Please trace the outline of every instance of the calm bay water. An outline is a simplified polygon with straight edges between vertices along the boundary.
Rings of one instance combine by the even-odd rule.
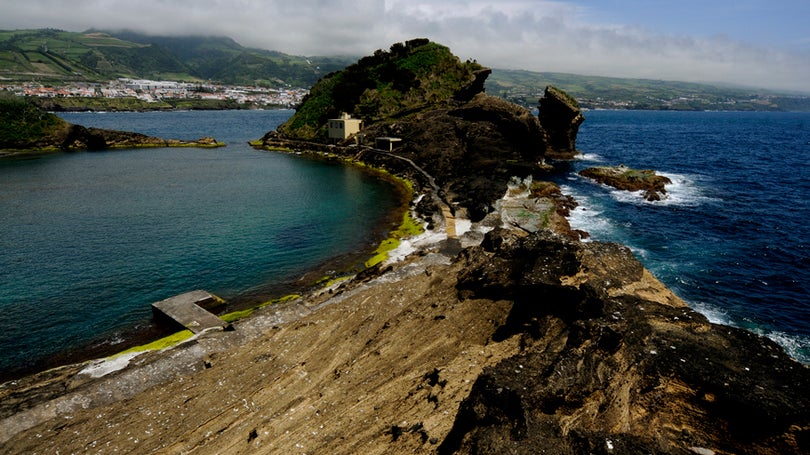
[[[226,298],[250,292],[269,283],[294,279],[310,268],[348,252],[371,248],[387,234],[381,221],[398,206],[394,187],[355,168],[252,149],[245,142],[258,138],[288,118],[292,111],[230,111],[216,112],[93,113],[63,114],[71,123],[140,132],[163,137],[190,139],[210,135],[228,143],[228,147],[215,149],[172,148],[60,154],[32,159],[0,160],[0,342],[0,373],[84,346],[90,341],[115,344],[121,341],[121,334],[151,325],[150,303],[200,287]]]
[[[784,346],[793,357],[810,364],[810,172],[807,161],[810,157],[810,113],[655,112],[590,111],[576,141],[585,157],[567,166],[558,183],[582,205],[572,213],[572,225],[590,232],[593,239],[615,241],[629,245],[645,266],[686,301],[713,321],[743,327],[767,336]],[[672,179],[667,200],[655,203],[645,201],[637,194],[615,191],[575,175],[578,170],[594,165],[617,165],[623,163],[630,167],[654,169]]]

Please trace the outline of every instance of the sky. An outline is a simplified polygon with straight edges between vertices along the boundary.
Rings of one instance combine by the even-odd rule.
[[[503,1],[447,0],[0,0],[0,29],[54,28],[77,32],[89,29],[127,29],[161,35],[225,35],[244,45],[304,56],[344,55],[363,56],[405,40],[422,37],[444,44],[463,60],[474,59],[488,67],[607,76],[731,84],[810,93],[810,0],[554,0],[507,0]]]

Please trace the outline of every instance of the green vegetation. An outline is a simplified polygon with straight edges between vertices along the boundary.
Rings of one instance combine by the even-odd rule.
[[[108,98],[102,97],[59,97],[55,98],[37,97],[31,97],[29,100],[43,109],[49,111],[72,111],[76,110],[107,111],[132,111],[155,110],[169,110],[174,107],[166,101],[152,102],[152,103],[133,97]]]
[[[124,77],[193,82],[198,81],[210,81],[234,85],[251,85],[309,87],[325,74],[345,67],[351,60],[347,58],[290,56],[279,52],[245,48],[229,38],[219,37],[157,37],[128,32],[119,33],[96,31],[78,33],[49,29],[33,30],[0,31],[0,76],[12,81],[32,81],[58,83],[74,81],[103,81]]]
[[[377,249],[373,252],[373,256],[364,263],[365,268],[372,267],[384,261],[388,258],[388,254],[399,246],[402,239],[418,235],[424,232],[423,226],[412,217],[410,211],[404,211],[402,222],[398,228],[389,233],[389,237],[381,242]]]
[[[550,85],[560,87],[577,100],[582,108],[680,110],[745,110],[810,111],[810,95],[786,95],[766,90],[681,82],[641,79],[633,79],[587,76],[559,73],[546,73],[517,70],[495,70],[487,81],[487,93],[529,107],[535,107],[546,86]]]
[[[285,296],[265,302],[264,302],[257,306],[242,310],[232,312],[220,316],[221,319],[229,323],[247,317],[257,310],[264,307],[272,305],[279,304],[300,298],[301,296],[297,294],[290,294]]]
[[[33,104],[21,98],[5,95],[0,95],[0,148],[12,148],[25,147],[47,136],[52,135],[65,128],[67,124],[57,116],[43,111]]]
[[[115,355],[112,357],[118,357],[125,354],[164,349],[168,347],[173,346],[192,337],[193,333],[189,330],[182,330],[166,337],[157,340],[150,343],[130,348]]]
[[[326,139],[326,120],[339,116],[342,111],[363,119],[369,124],[399,112],[429,103],[441,102],[449,98],[474,79],[474,71],[482,67],[476,63],[470,62],[463,63],[446,47],[425,39],[417,39],[395,44],[388,51],[378,50],[372,55],[363,58],[339,72],[328,74],[315,85],[304,99],[293,117],[278,130],[289,137],[304,139]]]
[[[34,82],[57,85],[76,81],[99,82],[124,77],[191,82],[208,81],[234,85],[310,87],[317,83],[339,87],[342,93],[333,98],[314,93],[309,109],[291,128],[302,138],[319,137],[323,131],[318,120],[343,111],[368,119],[384,116],[413,104],[423,96],[422,101],[432,102],[452,95],[453,87],[465,83],[476,63],[461,63],[443,46],[421,39],[396,44],[388,51],[379,51],[346,68],[356,58],[346,57],[306,57],[244,47],[227,37],[158,37],[129,32],[90,31],[79,33],[49,29],[0,31],[0,77],[10,82]],[[488,93],[528,107],[535,107],[547,84],[560,87],[579,101],[582,108],[697,110],[757,110],[810,111],[810,96],[739,87],[641,79],[630,79],[516,70],[495,70],[486,83]]]

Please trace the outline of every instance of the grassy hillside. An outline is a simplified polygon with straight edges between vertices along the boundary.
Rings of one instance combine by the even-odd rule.
[[[476,63],[470,62],[463,63],[446,47],[421,38],[406,42],[393,45],[389,51],[378,50],[373,55],[365,57],[341,71],[327,75],[318,82],[303,101],[294,116],[279,129],[282,133],[289,136],[306,139],[326,138],[326,119],[336,117],[343,111],[363,119],[368,123],[397,112],[429,103],[445,100],[474,79],[474,72],[482,67]]]
[[[577,99],[583,108],[702,110],[810,110],[810,96],[779,94],[773,91],[725,86],[658,80],[616,78],[555,73],[545,73],[516,70],[495,70],[487,82],[487,91],[490,95],[499,96],[526,106],[535,106],[547,85],[558,86]]]
[[[298,87],[310,87],[323,75],[343,68],[355,60],[350,58],[326,57],[305,57],[288,55],[280,52],[243,47],[228,37],[167,37],[151,36],[130,32],[110,32],[114,36],[128,41],[165,49],[183,63],[191,74],[206,80],[214,80],[229,84],[264,84],[275,85],[283,83]]]
[[[345,67],[351,60],[342,58],[292,56],[277,52],[245,48],[229,38],[219,37],[153,37],[130,32],[112,33],[93,31],[78,33],[47,29],[36,30],[0,31],[0,77],[12,80],[28,81],[35,80],[55,83],[73,81],[104,81],[121,77],[191,81],[210,80],[226,84],[263,84],[270,85],[287,84],[297,87],[309,87],[323,75]]]
[[[135,52],[143,46],[125,42],[105,35],[93,34],[81,34],[48,29],[44,30],[0,31],[0,76],[14,80],[70,81],[75,80],[105,80],[113,76],[134,74],[107,57],[107,51],[114,49],[120,52]]]

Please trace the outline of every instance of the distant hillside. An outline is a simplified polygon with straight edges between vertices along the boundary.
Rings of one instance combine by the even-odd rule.
[[[32,30],[0,31],[0,82],[33,81],[56,85],[69,82],[92,81],[102,82],[120,77],[183,81],[210,81],[234,85],[250,85],[310,87],[325,75],[341,70],[355,61],[356,57],[308,57],[287,55],[280,52],[243,47],[230,38],[197,36],[169,37],[150,36],[133,32],[108,32],[95,30],[79,33],[48,29]],[[560,87],[577,99],[583,108],[696,110],[751,110],[810,111],[810,96],[783,94],[772,91],[724,86],[641,79],[629,79],[554,73],[496,69],[487,81],[488,93],[528,107],[535,107],[547,84]]]
[[[112,36],[128,41],[156,47],[167,51],[185,65],[190,74],[202,79],[219,81],[228,84],[254,84],[258,81],[272,85],[283,83],[298,87],[310,87],[323,75],[342,69],[356,59],[349,57],[308,57],[294,56],[275,51],[243,47],[231,38],[223,37],[167,37],[151,36],[130,32],[110,32]]]
[[[781,94],[767,90],[659,80],[617,78],[556,73],[534,72],[519,70],[503,70],[495,69],[487,82],[487,93],[529,107],[536,106],[546,86],[551,85],[561,88],[577,99],[582,108],[680,110],[743,110],[810,111],[810,96]]]
[[[343,68],[353,60],[348,58],[291,56],[278,52],[246,48],[229,38],[221,37],[155,37],[129,32],[112,33],[97,31],[79,33],[48,29],[34,30],[0,31],[0,77],[9,80],[28,81],[35,80],[51,83],[78,81],[104,81],[121,77],[192,81],[209,80],[226,84],[260,84],[271,85],[286,84],[297,87],[309,87],[325,74]]]

